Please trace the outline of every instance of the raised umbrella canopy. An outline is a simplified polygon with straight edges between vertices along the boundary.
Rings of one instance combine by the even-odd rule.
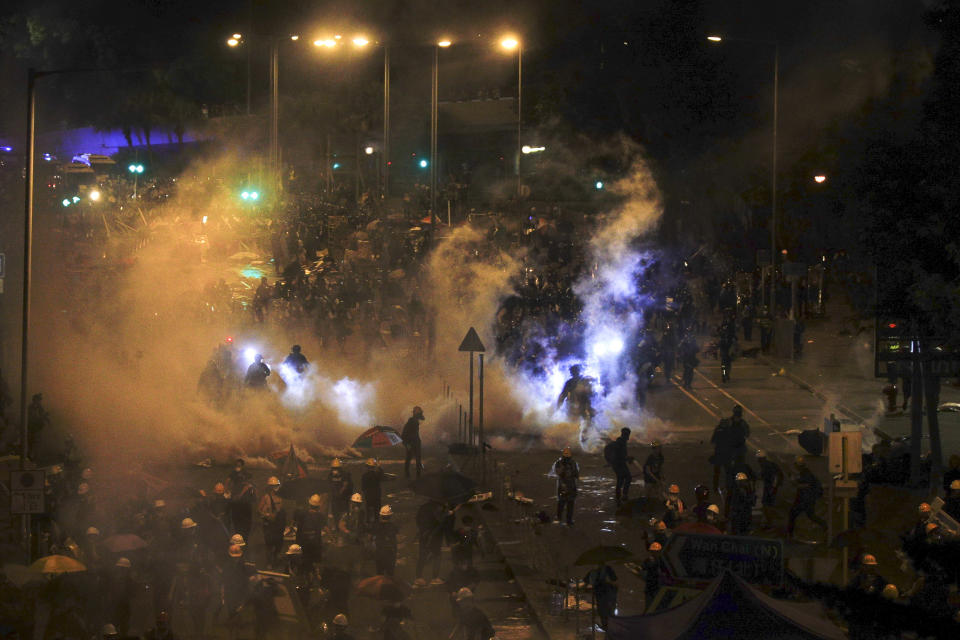
[[[446,503],[459,503],[466,502],[473,495],[475,487],[474,481],[468,477],[451,469],[425,474],[416,480],[410,487],[416,494]]]
[[[410,594],[410,587],[405,582],[389,576],[379,575],[375,575],[359,582],[357,586],[357,594],[389,602],[397,602],[402,600]]]
[[[402,443],[402,439],[397,430],[391,427],[378,425],[367,430],[356,439],[352,446],[356,448],[382,448],[395,446]]]
[[[573,564],[579,566],[587,566],[616,561],[625,560],[634,556],[629,550],[621,546],[615,546],[601,545],[587,550],[580,554]]]
[[[86,566],[71,557],[62,555],[51,555],[40,558],[29,566],[33,570],[45,574],[57,574],[83,572],[87,570]]]

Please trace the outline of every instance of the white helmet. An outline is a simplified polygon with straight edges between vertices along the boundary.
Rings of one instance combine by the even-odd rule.
[[[245,546],[246,544],[244,539],[241,534],[237,533],[232,535],[229,542],[230,545]]]
[[[333,625],[341,627],[345,627],[348,626],[348,618],[342,613],[338,613],[333,619]]]
[[[286,555],[302,555],[302,547],[297,544],[291,544],[286,552]]]

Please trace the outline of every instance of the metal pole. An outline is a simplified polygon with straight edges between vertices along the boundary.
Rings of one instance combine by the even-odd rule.
[[[478,371],[479,385],[478,431],[479,435],[478,437],[481,454],[482,478],[482,483],[486,481],[485,453],[484,438],[484,353],[479,353],[479,371]]]
[[[270,160],[274,192],[277,193],[280,183],[279,138],[279,108],[278,85],[278,72],[279,40],[275,38],[271,42],[270,76],[271,84],[271,106],[270,143]]]
[[[468,443],[472,446],[474,441],[473,422],[474,392],[474,352],[470,351],[469,356],[470,361],[469,366],[469,373],[470,377],[469,382],[469,402],[468,425]]]
[[[27,400],[28,378],[28,342],[30,319],[30,282],[32,271],[32,229],[34,186],[35,109],[35,81],[41,74],[31,67],[28,71],[26,145],[24,170],[25,182],[24,215],[24,246],[22,288],[21,376],[20,393],[20,468],[24,469],[29,456],[28,443],[28,409]],[[22,531],[28,565],[32,559],[31,522],[29,514],[24,514],[22,521]]]
[[[246,45],[246,116],[251,115],[251,101],[252,91],[251,68],[252,51],[250,41],[247,41]],[[253,0],[249,0],[248,5],[248,14],[247,33],[252,36],[253,12]]]
[[[390,62],[389,47],[384,45],[384,79],[383,136],[382,171],[383,184],[382,185],[382,196],[385,198],[389,196],[390,129]]]
[[[771,251],[771,284],[770,313],[774,323],[776,322],[776,270],[777,240],[776,236],[777,226],[777,158],[778,128],[778,92],[779,70],[779,46],[775,43],[774,68],[773,114],[772,172],[771,177],[771,218],[770,229]]]
[[[517,196],[519,200],[521,193],[521,181],[520,170],[522,123],[522,56],[523,44],[521,40],[518,44],[518,80],[517,103],[517,136],[516,163],[515,167],[517,183]]]
[[[921,482],[921,470],[920,466],[922,447],[923,415],[923,401],[924,393],[922,372],[920,362],[920,345],[918,337],[917,323],[912,324],[911,352],[912,352],[911,365],[912,373],[911,388],[911,434],[910,484],[915,487]],[[936,411],[936,407],[928,407],[928,410]]]
[[[437,167],[437,139],[438,103],[439,45],[435,44],[434,49],[433,64],[431,82],[431,115],[430,138],[430,196],[431,230],[432,234],[435,219],[437,179],[436,175]]]

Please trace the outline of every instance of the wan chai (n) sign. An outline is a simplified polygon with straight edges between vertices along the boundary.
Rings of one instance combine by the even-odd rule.
[[[726,568],[751,584],[778,586],[782,584],[784,565],[782,541],[749,537],[714,535],[698,535],[677,533],[668,542],[664,555],[668,569],[673,577],[681,581],[707,581],[722,574]]]

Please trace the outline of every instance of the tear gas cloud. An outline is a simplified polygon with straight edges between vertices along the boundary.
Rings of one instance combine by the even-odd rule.
[[[249,223],[223,192],[186,185],[148,220],[150,235],[126,269],[93,268],[94,277],[64,275],[54,242],[38,242],[33,353],[33,389],[43,392],[56,422],[72,433],[95,460],[224,460],[236,456],[258,457],[294,445],[311,459],[344,451],[361,431],[375,424],[401,425],[415,403],[425,408],[424,436],[441,441],[453,440],[460,398],[466,399],[466,355],[456,351],[467,328],[474,326],[488,347],[486,365],[486,423],[494,431],[534,431],[551,443],[571,442],[579,435],[587,447],[608,428],[637,423],[631,376],[622,363],[641,321],[646,298],[639,292],[646,256],[633,242],[657,223],[661,207],[646,165],[635,160],[628,176],[609,188],[622,197],[622,204],[598,220],[589,250],[590,266],[578,278],[574,289],[583,302],[584,344],[580,355],[557,352],[554,335],[531,329],[527,338],[542,343],[544,372],[535,376],[494,356],[493,318],[501,301],[511,294],[525,255],[494,252],[479,228],[467,225],[456,228],[428,256],[418,292],[435,321],[434,360],[407,342],[376,346],[351,340],[345,353],[322,343],[310,327],[271,322],[256,323],[251,313],[213,314],[201,291],[222,277],[252,291],[257,280],[243,277],[248,262],[232,263],[218,257],[249,249]],[[196,380],[227,335],[233,336],[238,376],[258,352],[274,372],[268,379],[272,393],[247,393],[241,403],[219,409],[199,401]],[[581,362],[602,392],[590,432],[555,406],[572,363]],[[311,366],[302,375],[280,364],[292,343],[302,344]],[[186,175],[229,175],[240,167],[228,158],[193,168]],[[112,236],[105,245],[77,248],[103,260],[122,241]],[[252,265],[270,273],[271,264]],[[443,391],[448,384],[454,392],[448,398]]]

